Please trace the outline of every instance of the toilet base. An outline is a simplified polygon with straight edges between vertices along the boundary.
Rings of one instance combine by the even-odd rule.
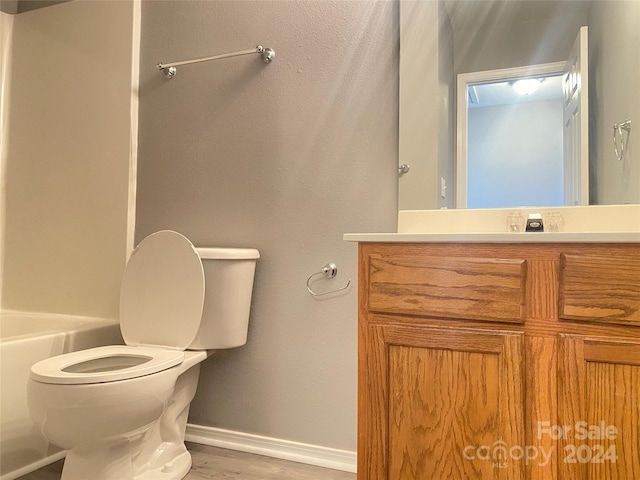
[[[147,470],[140,474],[135,476],[133,480],[179,480],[185,477],[191,468],[192,462],[191,456],[189,452],[185,450],[184,452],[176,456],[173,460],[158,468]]]
[[[116,443],[103,445],[99,448],[89,450],[72,450],[67,453],[62,473],[61,480],[128,480],[181,480],[188,474],[192,465],[191,455],[183,444],[165,443],[158,448],[156,461],[152,465],[146,464],[144,471],[134,472],[136,455],[132,456],[132,447],[136,442],[123,441]]]
[[[165,382],[171,389],[159,390],[155,395],[144,397],[145,403],[132,405],[119,411],[115,407],[108,411],[113,415],[89,423],[94,419],[80,408],[68,409],[69,413],[65,417],[61,408],[46,410],[46,406],[36,411],[43,418],[42,425],[63,440],[57,445],[70,445],[63,469],[61,480],[181,480],[188,474],[192,464],[191,456],[184,443],[185,432],[190,404],[195,395],[201,362],[207,357],[206,351],[187,352],[182,364],[164,377]],[[76,421],[76,428],[68,438],[64,438],[66,422]],[[111,385],[111,391],[124,390],[128,385],[125,380],[121,385]],[[106,438],[95,435],[94,430],[111,433]],[[127,406],[126,402],[119,398],[115,406]],[[137,425],[136,430],[128,431],[122,426]],[[93,396],[95,404],[99,404],[101,397]],[[83,414],[84,423],[78,424],[78,417]],[[72,397],[80,394],[65,390]],[[89,412],[101,411],[97,406]],[[46,423],[48,412],[52,414]],[[152,422],[144,424],[140,419]],[[135,417],[132,422],[127,416]]]
[[[61,480],[84,480],[88,479],[97,480],[109,480],[117,478],[125,479],[129,478],[133,478],[133,470],[130,446],[128,442],[119,442],[117,443],[104,445],[97,449],[93,449],[89,451],[77,450],[71,450],[67,453],[62,473]]]
[[[197,387],[201,362],[207,355],[203,352],[190,356],[193,364],[189,361],[183,362],[186,369],[177,379],[173,396],[158,422],[145,436],[143,450],[133,458],[134,480],[179,480],[185,477],[191,468],[192,463],[191,456],[184,443],[186,427],[190,404],[194,397]]]

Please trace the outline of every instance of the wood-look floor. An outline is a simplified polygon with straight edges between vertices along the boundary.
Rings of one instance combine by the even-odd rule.
[[[186,444],[192,455],[193,467],[184,480],[238,479],[249,480],[356,480],[356,474],[350,473],[262,456],[190,443]],[[60,480],[62,470],[63,460],[19,478],[18,480]]]

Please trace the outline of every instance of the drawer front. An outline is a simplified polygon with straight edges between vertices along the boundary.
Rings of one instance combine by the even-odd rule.
[[[452,257],[404,256],[385,257],[370,255],[368,268],[368,310],[377,312],[512,323],[524,323],[526,260],[518,259],[470,258]]]
[[[640,256],[610,256],[568,255],[562,254],[560,260],[559,315],[561,319],[628,325],[640,326]]]

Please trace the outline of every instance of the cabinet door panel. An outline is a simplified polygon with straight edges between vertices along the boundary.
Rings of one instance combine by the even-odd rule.
[[[382,453],[388,465],[379,465],[377,473],[369,469],[370,465],[359,465],[359,477],[368,479],[437,479],[453,478],[478,479],[523,478],[523,463],[504,454],[506,449],[524,444],[523,355],[523,334],[480,330],[385,325],[370,327],[372,336],[379,341],[372,347],[378,350],[379,368],[366,374],[377,377],[371,384],[386,384],[383,396],[369,396],[374,404],[369,412],[381,419],[380,431],[370,432],[370,438],[365,439],[358,456],[367,451]]]
[[[624,480],[640,478],[640,388],[640,343],[608,338],[590,338],[578,336],[562,336],[560,341],[559,410],[559,425],[563,427],[559,460],[561,478],[568,480]]]

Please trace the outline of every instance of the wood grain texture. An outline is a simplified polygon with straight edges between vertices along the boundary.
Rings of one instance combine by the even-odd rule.
[[[535,258],[529,258],[527,261],[527,291],[526,314],[527,319],[558,319],[558,276],[559,264],[558,260],[542,260]]]
[[[568,425],[573,427],[561,441],[560,478],[568,480],[624,480],[640,478],[640,375],[640,343],[628,341],[624,339],[598,338],[578,336],[562,336],[560,342],[559,420],[561,425]],[[588,430],[598,425],[599,431],[585,437],[575,426],[582,421]],[[613,426],[616,430],[615,438],[603,435],[603,427]]]
[[[385,354],[373,350],[369,338],[373,336],[369,322],[366,301],[368,297],[366,282],[360,281],[358,285],[358,401],[357,461],[359,472],[384,472],[386,467],[386,453],[382,451],[376,451],[371,443],[372,431],[378,430],[375,426],[381,416],[378,412],[374,411],[374,405],[380,404],[373,399],[379,395],[384,396],[384,385],[378,385],[374,383],[376,378],[373,373],[379,368],[379,361],[377,357]],[[359,247],[358,275],[360,279],[368,277],[368,262],[364,254],[364,250]]]
[[[431,315],[449,318],[482,320],[520,323],[524,321],[526,262],[521,259],[437,257],[431,256],[384,256],[369,256],[369,290],[368,307],[369,311],[423,315],[427,312]]]
[[[388,384],[386,376],[381,373],[387,371],[386,345],[384,341],[383,326],[375,326],[369,327],[363,332],[366,336],[366,350],[359,345],[360,364],[366,363],[368,370],[359,373],[358,434],[357,458],[358,466],[358,475],[360,479],[381,480],[387,478],[388,460],[385,440],[388,434]]]
[[[366,364],[368,383],[360,383],[360,396],[366,399],[359,410],[359,425],[367,425],[366,436],[359,437],[359,454],[378,470],[359,470],[359,478],[366,480],[430,478],[505,478],[521,480],[597,480],[640,479],[638,467],[640,408],[638,374],[640,370],[640,330],[632,321],[639,297],[640,244],[360,244],[360,285],[359,314],[363,343],[360,355],[374,358]],[[461,463],[459,449],[469,437],[483,432],[489,436],[497,423],[491,400],[496,397],[496,385],[507,385],[507,418],[522,418],[521,432],[512,436],[511,444],[553,451],[548,462],[531,462],[508,474],[499,468],[489,472],[486,466]],[[615,463],[565,463],[565,447],[582,445],[573,431],[558,440],[540,429],[584,421],[597,424],[600,418],[626,427],[625,437],[615,440],[620,460]],[[479,318],[464,306],[489,284],[503,280],[491,269],[497,261],[521,266],[519,323],[506,321],[499,315]],[[576,304],[578,298],[597,306],[584,317],[569,318],[563,308]],[[498,331],[506,338],[524,338],[517,348],[507,339],[500,345],[490,336]],[[512,358],[510,372],[495,359]],[[608,318],[598,316],[604,300]],[[614,274],[610,265],[626,264]],[[378,394],[361,390],[374,386],[379,389]],[[504,277],[512,280],[518,275],[512,270]],[[601,269],[609,269],[594,283]],[[487,414],[472,416],[470,409]],[[487,402],[478,408],[477,398]],[[565,270],[569,258],[571,275]],[[624,307],[610,307],[616,301]],[[504,354],[510,348],[518,354]],[[599,268],[592,269],[594,257]],[[593,441],[584,447],[595,448]]]
[[[556,337],[526,336],[525,341],[526,350],[525,389],[526,445],[536,447],[539,456],[526,464],[526,478],[532,480],[556,480],[558,476],[558,441],[547,435],[540,435],[540,425],[546,423],[553,425],[557,423],[558,414],[557,407],[558,390],[557,381],[557,357],[558,341]]]
[[[492,446],[499,438],[499,389],[497,385],[500,376],[498,355],[463,352],[443,349],[423,349],[412,347],[392,346],[390,350],[389,369],[393,374],[390,381],[389,477],[401,479],[442,478],[494,478],[492,462],[478,459],[474,452],[469,461],[463,457],[464,447],[485,445]]]
[[[560,261],[560,318],[568,319],[640,326],[640,255],[613,256],[574,255],[562,254]]]
[[[616,438],[599,438],[589,439],[585,442],[589,449],[591,459],[587,464],[587,479],[610,480],[635,479],[640,478],[640,426],[639,422],[640,400],[640,367],[624,364],[617,364],[589,361],[586,368],[587,383],[587,416],[585,420],[591,425],[615,426],[617,430]],[[603,455],[607,452],[615,454],[615,458],[611,454],[608,459]]]
[[[372,404],[364,411],[375,418],[367,420],[368,436],[359,447],[359,460],[362,454],[366,460],[359,464],[359,477],[369,480],[390,479],[472,478],[477,479],[524,478],[523,462],[504,459],[488,460],[472,453],[473,458],[464,458],[465,448],[469,447],[473,453],[479,447],[493,448],[497,445],[524,445],[524,407],[523,386],[524,345],[522,333],[449,328],[427,328],[420,326],[377,325],[371,328],[368,342],[377,342],[375,346],[368,343],[377,368],[369,372],[370,385],[378,385],[383,395],[367,395]],[[368,458],[377,455],[385,461]]]
[[[584,400],[586,393],[586,375],[584,359],[584,344],[581,338],[563,335],[559,338],[558,363],[558,425],[563,426],[575,425],[576,421],[582,421],[586,416],[586,406]],[[578,441],[575,437],[575,430],[571,429],[559,439],[559,480],[586,480],[586,465],[578,462],[566,462],[564,454],[569,445],[577,445]]]

